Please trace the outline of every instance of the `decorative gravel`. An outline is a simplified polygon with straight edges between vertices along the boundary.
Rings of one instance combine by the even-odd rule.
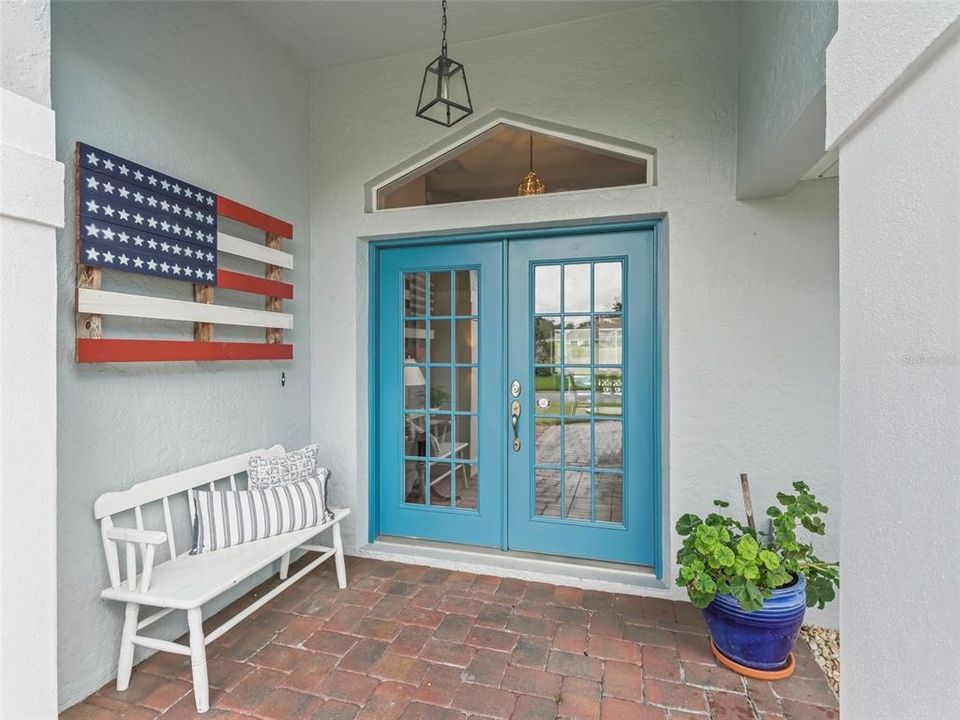
[[[829,683],[835,692],[839,695],[840,664],[839,660],[840,640],[838,631],[815,626],[802,626],[801,636],[809,645],[813,652],[814,658],[823,670]]]

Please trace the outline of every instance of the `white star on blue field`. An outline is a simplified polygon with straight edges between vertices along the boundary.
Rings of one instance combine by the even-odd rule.
[[[215,194],[136,162],[81,143],[78,147],[78,212],[80,223],[80,257],[83,264],[171,278],[185,282],[211,284],[215,282],[217,269],[217,223]]]

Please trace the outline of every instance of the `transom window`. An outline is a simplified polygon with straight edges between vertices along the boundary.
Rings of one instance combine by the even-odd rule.
[[[653,151],[630,148],[630,144],[598,140],[578,139],[572,132],[553,134],[500,122],[435,156],[414,169],[390,179],[376,190],[376,209],[387,209],[504,198],[530,193],[530,187],[536,187],[546,194],[569,191],[624,186],[643,186],[652,184]],[[525,184],[526,191],[521,193],[520,188],[529,172],[535,173],[537,182]]]

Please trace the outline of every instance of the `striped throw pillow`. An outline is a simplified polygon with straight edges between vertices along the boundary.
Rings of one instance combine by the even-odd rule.
[[[192,490],[195,512],[193,523],[193,546],[191,554],[213,551],[319,525],[333,519],[334,515],[325,505],[325,476],[261,489],[235,490]]]

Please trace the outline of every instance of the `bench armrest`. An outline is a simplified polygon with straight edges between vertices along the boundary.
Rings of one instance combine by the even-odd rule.
[[[149,545],[161,545],[167,542],[167,534],[162,531],[141,530],[128,528],[112,528],[105,531],[106,537],[111,540],[128,542],[143,543]]]
[[[126,528],[120,528],[114,527],[104,530],[104,535],[107,540],[126,543],[125,547],[127,571],[127,583],[130,590],[137,590],[136,553],[136,546],[141,544],[142,564],[142,571],[140,575],[139,591],[144,593],[148,591],[152,572],[156,547],[167,542],[167,536],[166,532]]]

